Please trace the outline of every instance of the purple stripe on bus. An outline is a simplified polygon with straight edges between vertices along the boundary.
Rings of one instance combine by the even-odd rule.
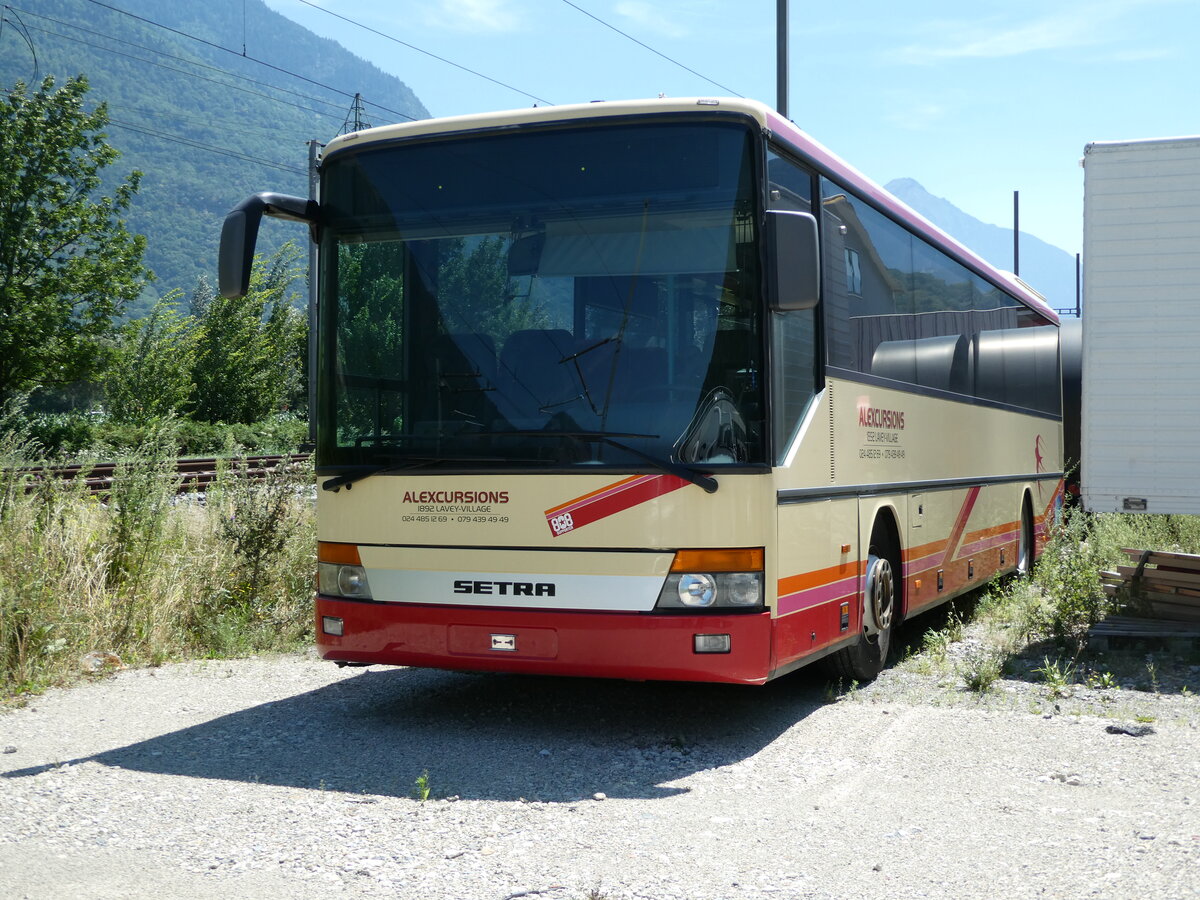
[[[855,597],[858,589],[858,577],[850,578],[780,597],[778,603],[778,613],[782,615],[813,607],[827,602]]]
[[[906,578],[916,573],[927,571],[940,565],[943,559],[945,550],[944,549],[935,553],[920,558],[907,561],[903,566],[904,574]]]
[[[966,545],[961,550],[958,557],[960,558],[984,551],[995,547],[1014,542],[1016,539],[1017,531],[1013,531],[998,535]]]

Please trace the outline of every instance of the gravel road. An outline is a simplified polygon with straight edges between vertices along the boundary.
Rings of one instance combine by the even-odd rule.
[[[1200,702],[1194,696],[1110,692],[1101,716],[1035,701],[1030,685],[1008,683],[982,703],[928,677],[895,671],[831,703],[822,678],[801,672],[762,688],[596,682],[377,668],[340,670],[307,654],[138,669],[38,697],[0,717],[0,896],[7,898],[371,897],[474,900],[526,897],[568,900],[794,898],[1027,897],[1180,898],[1200,896]],[[1138,737],[1106,730],[1136,717],[1153,720],[1153,733]],[[431,799],[413,798],[424,772]]]

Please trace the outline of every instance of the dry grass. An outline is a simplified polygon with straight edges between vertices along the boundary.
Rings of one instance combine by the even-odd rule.
[[[168,439],[152,441],[117,475],[111,496],[97,499],[72,482],[46,482],[29,491],[28,477],[0,470],[0,695],[9,697],[67,681],[86,671],[119,665],[155,664],[174,657],[235,655],[297,646],[309,632],[315,542],[309,471],[291,469],[254,484],[239,477],[235,469],[225,472],[203,500],[176,495]],[[30,455],[30,448],[10,433],[0,438],[0,462],[8,465]]]

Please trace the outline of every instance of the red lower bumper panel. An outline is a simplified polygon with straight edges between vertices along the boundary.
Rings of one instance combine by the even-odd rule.
[[[765,683],[771,667],[771,619],[769,613],[730,615],[657,615],[622,613],[556,612],[490,608],[429,606],[355,601],[318,596],[316,606],[317,646],[322,658],[339,661],[448,669],[648,680],[673,680],[748,683]]]

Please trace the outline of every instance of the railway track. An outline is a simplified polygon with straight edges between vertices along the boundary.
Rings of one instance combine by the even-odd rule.
[[[178,478],[178,489],[180,493],[203,490],[215,481],[221,464],[234,466],[248,478],[263,478],[278,467],[299,464],[308,460],[310,454],[295,454],[250,456],[233,459],[203,458],[182,458],[176,461],[175,472]],[[60,466],[36,466],[13,469],[15,475],[26,477],[26,490],[33,490],[41,480],[52,478],[67,480],[83,478],[90,493],[105,493],[110,490],[117,471],[124,463],[98,463]]]

